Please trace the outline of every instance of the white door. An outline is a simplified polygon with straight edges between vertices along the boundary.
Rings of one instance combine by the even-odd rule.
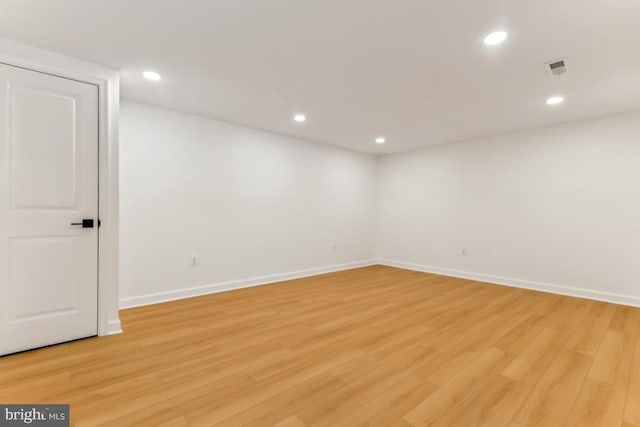
[[[98,90],[96,86],[16,67],[0,64],[0,355],[72,340],[97,335],[98,215]],[[71,223],[82,223],[83,218],[94,220],[94,228],[87,228]]]

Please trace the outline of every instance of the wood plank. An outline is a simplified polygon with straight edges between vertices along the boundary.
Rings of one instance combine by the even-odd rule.
[[[640,309],[380,266],[374,266],[121,311],[124,335],[94,338],[0,358],[0,403],[70,403],[73,426],[245,426],[309,427],[314,426],[383,426],[410,427],[419,425],[515,427],[568,425],[640,427]]]
[[[291,416],[273,425],[273,427],[306,427],[306,425],[298,418],[294,415]]]
[[[457,411],[458,413],[451,422],[451,425],[472,427],[477,426],[489,427],[506,426],[517,410],[522,404],[530,393],[532,387],[521,382],[510,379],[503,376],[497,376],[491,382],[479,395],[469,401]]]
[[[486,386],[487,373],[494,371],[500,366],[505,355],[504,351],[493,348],[490,348],[477,357],[466,367],[455,375],[446,383],[406,414],[403,418],[414,426],[439,425],[447,425],[448,417],[457,412],[455,407],[476,395]]]
[[[514,417],[513,421],[517,424],[525,426],[547,426],[563,425],[591,366],[592,358],[583,354],[563,349],[558,356],[540,378],[532,391]]]
[[[633,363],[630,375],[630,382],[626,399],[626,403],[624,417],[624,421],[629,424],[640,427],[640,381],[638,380],[640,377],[640,333],[636,339]]]

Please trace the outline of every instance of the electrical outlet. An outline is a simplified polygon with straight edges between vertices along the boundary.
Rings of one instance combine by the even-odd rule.
[[[337,244],[334,244],[333,247],[333,251],[337,251]]]
[[[461,255],[463,256],[467,256],[467,251],[466,249],[462,249],[461,251]]]
[[[192,255],[191,258],[191,266],[198,266],[198,261],[199,263],[198,257],[196,255]]]

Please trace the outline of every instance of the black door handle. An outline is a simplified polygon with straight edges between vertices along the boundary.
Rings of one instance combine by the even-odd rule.
[[[83,229],[84,228],[93,228],[94,226],[94,220],[92,219],[83,219],[82,222],[76,223],[71,223],[72,226],[81,225]]]

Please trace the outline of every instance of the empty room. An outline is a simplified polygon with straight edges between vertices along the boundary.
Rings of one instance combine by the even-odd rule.
[[[0,0],[0,426],[229,427],[409,427],[428,426],[545,427],[568,426],[640,427],[640,1],[636,0],[341,0]]]

